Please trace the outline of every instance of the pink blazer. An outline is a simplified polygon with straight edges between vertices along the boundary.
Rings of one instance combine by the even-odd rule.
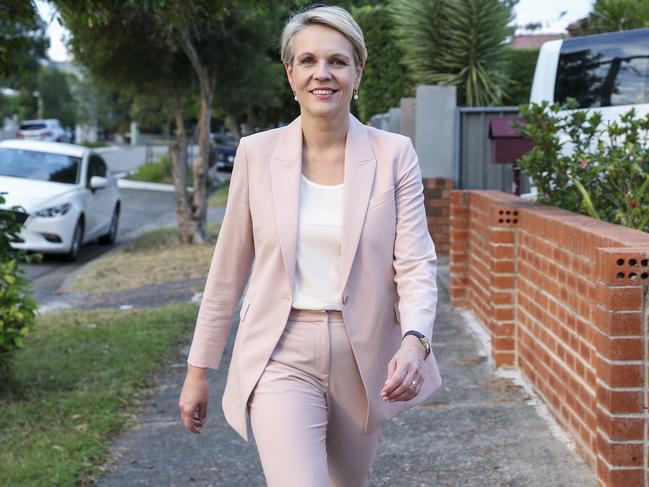
[[[341,268],[343,315],[365,389],[367,399],[364,417],[358,419],[368,432],[405,410],[424,401],[442,382],[433,352],[425,361],[425,380],[419,395],[407,402],[385,402],[379,395],[387,376],[388,362],[400,346],[402,334],[411,328],[432,337],[437,301],[435,248],[428,231],[424,207],[422,180],[417,156],[409,138],[366,126],[351,115],[345,149],[343,203],[344,208]],[[244,439],[248,440],[247,409],[248,399],[282,333],[290,311],[295,272],[302,143],[301,116],[287,126],[242,138],[236,154],[225,215],[211,263],[187,363],[200,367],[218,368],[231,329],[232,317],[249,277],[250,281],[240,312],[240,319],[222,402],[226,420]]]

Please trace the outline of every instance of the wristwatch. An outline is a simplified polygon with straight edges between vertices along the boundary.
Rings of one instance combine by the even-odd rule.
[[[425,350],[425,355],[424,359],[426,359],[430,353],[431,351],[431,346],[429,341],[424,335],[417,331],[413,330],[410,330],[404,334],[402,339],[409,335],[412,335],[418,338],[422,345],[424,346]]]

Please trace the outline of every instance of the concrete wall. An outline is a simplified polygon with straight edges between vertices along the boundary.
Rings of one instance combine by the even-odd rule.
[[[370,117],[369,124],[373,127],[383,130],[389,130],[389,122],[387,113],[383,113],[381,114],[377,114]]]
[[[400,108],[390,108],[388,112],[388,131],[395,133],[400,133],[401,125],[401,112]]]
[[[416,147],[416,132],[415,128],[416,120],[416,99],[412,97],[408,98],[402,98],[400,102],[400,128],[399,133],[410,137],[413,143]]]
[[[421,164],[422,176],[426,178],[453,178],[454,146],[455,136],[456,88],[447,86],[418,86],[416,92],[416,126],[415,147]]]

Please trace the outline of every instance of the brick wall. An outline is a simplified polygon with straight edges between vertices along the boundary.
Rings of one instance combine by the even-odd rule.
[[[533,206],[515,196],[495,191],[453,191],[451,204],[450,291],[453,306],[471,308],[491,335],[495,364],[516,366],[535,389],[563,427],[573,438],[580,454],[598,472],[600,486],[649,486],[647,405],[649,401],[647,376],[649,309],[647,294],[649,279],[649,234],[606,223],[549,206]]]
[[[425,206],[428,224],[428,228],[435,245],[437,255],[446,256],[449,254],[450,242],[450,201],[453,184],[453,180],[444,178],[423,178]]]

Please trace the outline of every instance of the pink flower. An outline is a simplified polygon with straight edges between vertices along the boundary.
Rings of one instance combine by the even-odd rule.
[[[587,160],[583,159],[582,159],[579,164],[579,168],[584,169],[586,169],[588,166],[589,162]]]

